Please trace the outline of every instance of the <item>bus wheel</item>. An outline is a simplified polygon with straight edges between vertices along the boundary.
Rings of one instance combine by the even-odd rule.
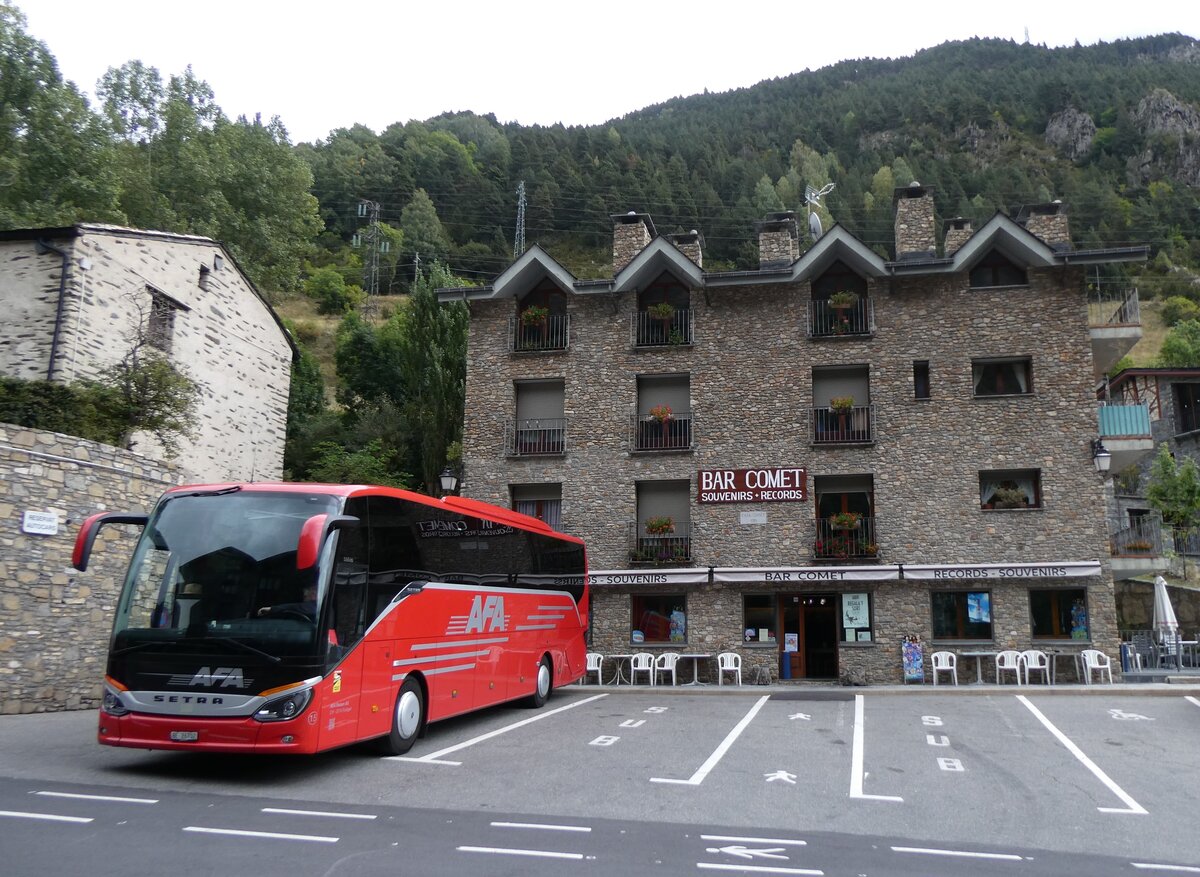
[[[421,686],[417,680],[411,677],[405,680],[398,694],[393,714],[392,730],[388,736],[382,739],[386,753],[399,756],[409,751],[419,735],[425,720],[425,708],[423,692]]]
[[[533,708],[541,708],[549,698],[552,688],[552,671],[549,656],[543,656],[538,667],[535,692],[529,699],[528,705]]]

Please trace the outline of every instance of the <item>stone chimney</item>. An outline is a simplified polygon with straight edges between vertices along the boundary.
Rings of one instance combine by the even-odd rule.
[[[1021,208],[1016,221],[1057,251],[1072,249],[1066,206],[1059,200],[1045,204],[1029,205]]]
[[[957,217],[944,223],[944,255],[948,258],[954,255],[971,236],[974,232],[970,220],[963,217]]]
[[[770,213],[762,220],[756,223],[756,228],[759,238],[760,259],[759,270],[790,266],[799,256],[799,238],[796,214],[792,211]]]
[[[690,232],[670,235],[669,239],[682,253],[699,267],[703,268],[702,257],[703,239],[699,231],[693,228]]]
[[[637,254],[649,244],[656,235],[654,225],[649,214],[639,213],[632,210],[625,214],[617,214],[610,217],[614,221],[613,244],[613,272],[614,276],[630,263]]]
[[[895,189],[893,198],[895,211],[894,229],[895,233],[895,261],[936,257],[936,221],[932,187],[922,187],[916,180],[907,186]]]

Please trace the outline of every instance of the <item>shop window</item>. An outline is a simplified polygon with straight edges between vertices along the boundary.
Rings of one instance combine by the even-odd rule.
[[[989,640],[993,638],[989,591],[939,591],[932,594],[932,635],[935,640],[959,639],[966,640]]]
[[[776,613],[775,597],[771,595],[743,595],[743,615],[744,643],[749,644],[775,644]]]
[[[632,644],[673,644],[686,642],[686,599],[683,594],[675,595],[636,595],[632,597],[631,640]]]
[[[1040,471],[1031,469],[1029,470],[1003,470],[981,471],[979,475],[980,505],[983,510],[998,509],[1039,508],[1043,505],[1040,490]]]
[[[997,251],[993,250],[983,257],[970,271],[969,282],[971,288],[981,288],[1029,285],[1026,271]]]
[[[1026,395],[1032,393],[1032,366],[1030,357],[1014,357],[983,360],[973,360],[972,365],[972,382],[974,397],[1013,395]]]
[[[1031,590],[1029,594],[1033,639],[1061,639],[1090,640],[1086,590],[1080,588]]]

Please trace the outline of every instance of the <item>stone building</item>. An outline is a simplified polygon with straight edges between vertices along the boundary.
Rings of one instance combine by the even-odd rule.
[[[901,643],[915,637],[925,649],[964,652],[1036,647],[1076,651],[1086,643],[1117,657],[1118,641],[1104,479],[1096,468],[1096,378],[1136,342],[1141,330],[1088,300],[1083,275],[1088,266],[1146,258],[1146,248],[1079,251],[1070,246],[1065,208],[1048,204],[1035,211],[1043,238],[1001,212],[974,231],[964,219],[950,220],[952,245],[940,252],[932,192],[916,183],[896,191],[896,259],[886,260],[838,224],[802,252],[796,215],[775,213],[760,223],[760,266],[755,270],[705,272],[698,231],[674,239],[657,234],[648,214],[615,215],[612,278],[579,280],[536,245],[486,287],[440,290],[442,301],[466,300],[470,310],[463,467],[465,493],[536,515],[587,541],[592,585],[591,648],[608,655],[639,650],[742,654],[744,676],[896,684],[905,677]],[[975,663],[966,656],[959,677],[975,677]]]
[[[11,377],[62,382],[93,378],[128,352],[139,329],[201,388],[193,440],[183,440],[177,462],[186,480],[207,481],[274,479],[281,477],[291,365],[296,348],[282,323],[222,245],[207,238],[82,223],[76,226],[0,232],[0,305],[6,317],[0,336],[0,373]],[[136,450],[158,460],[166,456],[152,435],[135,435]]]

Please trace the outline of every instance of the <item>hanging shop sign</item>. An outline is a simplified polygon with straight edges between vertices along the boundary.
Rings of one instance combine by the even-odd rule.
[[[684,569],[621,570],[589,571],[589,579],[592,587],[612,586],[686,584],[706,584],[710,581],[708,568],[682,568]]]
[[[794,467],[698,470],[697,502],[701,504],[732,503],[801,502],[808,500],[806,469]]]
[[[1091,577],[1100,575],[1102,566],[1097,562],[1051,562],[1043,563],[961,565],[903,565],[903,578],[909,580],[925,580],[944,581],[990,579],[1022,579]]]
[[[841,566],[824,566],[785,568],[781,567],[763,568],[714,568],[712,581],[728,583],[764,582],[769,583],[805,583],[897,580],[899,576],[899,566],[880,565],[859,567]]]

